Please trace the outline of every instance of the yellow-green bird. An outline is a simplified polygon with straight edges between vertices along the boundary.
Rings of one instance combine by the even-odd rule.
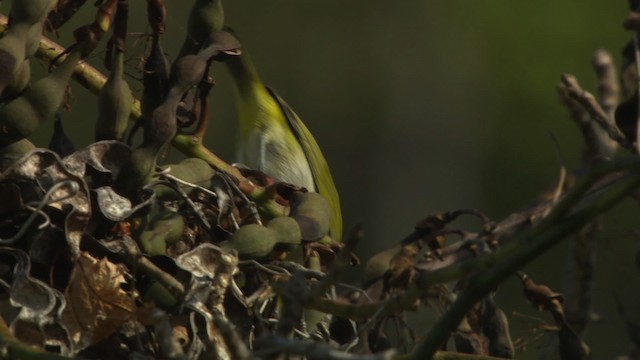
[[[342,219],[338,194],[326,161],[317,143],[308,129],[289,105],[272,90],[263,84],[243,44],[241,55],[232,57],[226,61],[239,92],[238,110],[239,124],[239,133],[237,149],[238,161],[250,167],[264,172],[277,180],[300,186],[319,193],[328,201],[330,209],[330,236],[337,241],[341,241],[342,229]]]

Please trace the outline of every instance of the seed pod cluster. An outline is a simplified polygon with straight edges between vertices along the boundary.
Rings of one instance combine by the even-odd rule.
[[[188,183],[207,188],[211,187],[211,180],[215,175],[215,170],[204,160],[197,158],[187,158],[176,164],[169,165],[169,174]],[[178,194],[172,189],[164,185],[160,185],[155,187],[156,196],[160,199],[165,200],[178,199]],[[181,189],[188,194],[194,189],[192,186],[180,185]]]
[[[151,255],[165,255],[167,246],[179,241],[182,235],[185,225],[183,217],[178,213],[166,209],[152,217],[147,228],[139,234],[138,242],[145,253]]]
[[[196,54],[183,56],[176,60],[172,67],[169,82],[169,88],[161,105],[154,109],[145,121],[143,141],[142,145],[132,152],[132,157],[117,180],[118,188],[126,194],[132,194],[151,179],[158,154],[173,138],[177,132],[176,113],[178,105],[184,94],[199,83],[204,77],[211,59],[239,48],[241,43],[231,34],[223,31],[215,38],[219,40],[211,44]]]
[[[272,220],[265,226],[257,224],[250,224],[240,227],[232,236],[229,241],[223,244],[223,248],[236,250],[240,256],[250,258],[262,258],[268,256],[277,245],[282,246],[289,247],[301,244],[301,235],[300,228],[295,220],[289,217],[279,217]]]
[[[322,195],[314,192],[309,192],[305,193],[294,193],[293,197],[290,202],[291,208],[290,216],[297,221],[302,231],[302,239],[306,241],[315,241],[325,236],[329,233],[330,219],[330,209],[328,203]]]
[[[27,36],[30,26],[28,23],[13,23],[0,40],[0,98],[5,99],[23,89],[17,89],[17,84],[24,82],[20,80],[24,75],[23,70],[26,53],[26,46]]]
[[[59,65],[47,76],[37,81],[18,97],[12,100],[0,109],[0,125],[4,132],[0,140],[0,147],[4,147],[14,142],[27,137],[36,130],[41,123],[52,118],[64,99],[65,90],[77,62],[81,59],[82,47],[73,48],[64,61]]]

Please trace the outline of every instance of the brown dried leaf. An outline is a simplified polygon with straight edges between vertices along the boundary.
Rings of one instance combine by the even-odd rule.
[[[418,250],[416,246],[408,245],[402,247],[401,251],[397,253],[390,261],[388,276],[388,282],[391,287],[394,288],[404,289],[412,280],[416,272],[414,265],[415,257],[418,253]]]
[[[562,303],[564,299],[562,294],[555,292],[545,285],[537,284],[529,277],[525,274],[520,275],[524,290],[524,294],[531,304],[531,305],[539,310],[549,310],[553,312],[562,312]]]
[[[126,269],[123,264],[114,264],[105,258],[97,259],[83,251],[76,261],[70,281],[65,293],[67,304],[62,318],[63,322],[67,327],[74,343],[81,349],[100,341],[106,338],[118,330],[122,324],[134,318],[135,314],[134,298],[120,287],[127,282],[124,277]]]

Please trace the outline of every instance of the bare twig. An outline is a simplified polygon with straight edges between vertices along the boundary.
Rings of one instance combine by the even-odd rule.
[[[564,74],[561,78],[561,82],[565,87],[570,98],[576,101],[588,112],[592,119],[606,131],[610,138],[616,141],[623,147],[637,154],[637,149],[628,141],[622,133],[612,122],[608,115],[598,103],[593,95],[581,88],[576,78],[572,75],[568,74]]]
[[[443,261],[434,263],[432,267],[424,267],[405,291],[384,301],[356,305],[340,303],[325,299],[315,299],[310,305],[313,309],[358,321],[364,321],[375,315],[386,316],[405,310],[411,310],[416,302],[431,286],[457,280],[474,272],[483,272],[493,268],[498,261],[509,257],[521,247],[526,247],[531,239],[543,236],[552,237],[555,242],[559,241],[572,231],[575,231],[589,221],[585,220],[582,225],[570,224],[559,233],[551,230],[565,221],[568,213],[579,205],[582,199],[595,183],[613,173],[625,170],[635,172],[640,170],[640,161],[636,158],[626,158],[613,161],[605,161],[593,164],[592,168],[553,206],[552,211],[548,212],[551,202],[535,205],[519,213],[513,214],[497,224],[491,234],[485,234],[476,240],[481,243],[490,237],[500,238],[503,246],[500,250],[484,256],[476,256],[468,252],[456,251],[445,257]],[[594,206],[593,199],[606,194],[610,190],[604,190],[616,185],[620,178],[610,179],[604,184],[599,184],[598,190],[589,196],[589,202],[581,207],[588,210]],[[549,212],[547,216],[531,227],[531,219]],[[450,247],[460,248],[459,244]]]
[[[492,258],[491,267],[484,271],[479,271],[467,287],[460,294],[457,300],[432,328],[428,335],[416,349],[413,355],[413,359],[420,359],[431,358],[454,330],[470,308],[515,271],[555,245],[559,240],[576,231],[602,212],[621,201],[640,185],[640,175],[637,171],[624,178],[620,179],[605,192],[601,192],[586,206],[569,214],[565,210],[563,217],[553,216],[555,209],[548,215],[557,221],[550,222],[543,221],[523,234],[514,242],[488,257]],[[600,171],[594,171],[583,181],[593,182],[600,176],[594,176]],[[563,199],[558,205],[562,204]]]
[[[607,51],[603,49],[599,49],[592,55],[592,65],[597,77],[597,85],[598,101],[605,113],[609,115],[610,122],[613,122],[613,117],[615,109],[619,102],[620,90],[617,78],[615,65],[611,54]]]
[[[126,246],[124,250],[126,251],[126,260],[129,264],[129,265],[146,274],[158,281],[168,289],[175,297],[180,298],[184,297],[185,293],[185,289],[183,285],[172,276],[158,267],[147,258],[141,255],[135,246]]]

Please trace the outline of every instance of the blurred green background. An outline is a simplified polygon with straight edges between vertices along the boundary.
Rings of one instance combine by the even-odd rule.
[[[579,132],[557,100],[556,85],[562,73],[574,73],[586,89],[594,90],[594,77],[590,64],[591,54],[600,47],[611,50],[619,64],[619,51],[631,36],[620,27],[628,9],[625,1],[595,0],[487,1],[404,1],[354,0],[348,1],[258,0],[225,2],[227,21],[241,36],[265,82],[278,90],[312,130],[331,166],[341,198],[346,229],[361,220],[367,236],[358,253],[364,260],[377,251],[390,247],[411,231],[415,223],[432,211],[476,207],[497,221],[530,203],[557,180],[560,162],[549,133],[556,137],[568,168],[579,165],[582,142]],[[603,319],[589,327],[586,337],[596,359],[605,359],[626,353],[631,347],[612,301],[613,291],[620,295],[632,316],[640,321],[638,271],[633,262],[637,241],[630,233],[638,219],[638,205],[628,202],[608,215],[598,245],[594,309]],[[234,89],[224,66],[217,63],[213,70],[217,83],[211,95],[211,123],[205,145],[232,163],[235,132]],[[549,314],[536,312],[524,301],[518,280],[510,279],[498,291],[498,300],[512,319],[513,338],[535,336],[529,330],[539,323],[533,319],[510,314],[515,310],[551,322]],[[76,86],[74,110],[64,116],[64,123],[79,147],[90,143],[97,99]],[[525,269],[536,280],[561,292],[566,265],[566,242]],[[176,55],[185,32],[185,20],[192,1],[167,1],[169,17],[164,44],[169,55]],[[135,68],[144,51],[144,38],[131,36],[128,73],[132,87],[139,90],[140,73]],[[143,1],[131,1],[131,32],[147,32]],[[530,341],[527,352],[519,351],[517,359],[535,359],[544,340]],[[50,131],[48,127],[33,138],[39,145],[46,145]],[[66,30],[90,19],[86,17],[67,26]],[[94,11],[88,3],[84,12],[88,17]]]

